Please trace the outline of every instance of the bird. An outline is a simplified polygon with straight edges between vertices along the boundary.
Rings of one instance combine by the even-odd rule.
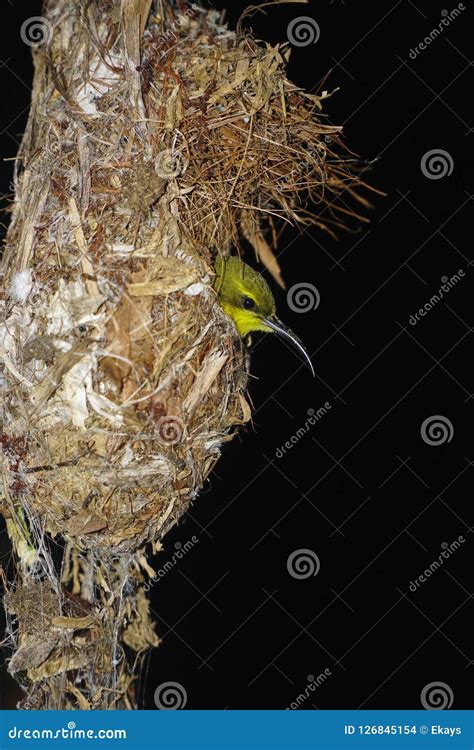
[[[309,354],[299,338],[276,316],[276,303],[272,292],[268,284],[261,274],[235,256],[222,257],[218,256],[215,262],[215,274],[214,287],[224,311],[232,320],[241,338],[245,338],[252,332],[260,331],[267,333],[274,333],[289,340],[298,351],[305,357],[314,377],[315,373]]]

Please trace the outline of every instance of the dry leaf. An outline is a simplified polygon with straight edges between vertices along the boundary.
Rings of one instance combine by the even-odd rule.
[[[139,589],[137,593],[137,605],[134,617],[123,633],[123,641],[131,648],[135,651],[139,652],[150,647],[157,647],[161,641],[156,634],[150,616],[150,606],[143,589]]]
[[[87,666],[91,661],[93,657],[82,652],[78,652],[70,650],[64,651],[56,649],[51,657],[37,667],[28,669],[27,674],[29,678],[33,682],[37,682],[51,676],[67,672]]]
[[[154,265],[151,277],[145,281],[129,284],[127,289],[132,297],[153,296],[170,293],[182,290],[198,280],[198,275],[196,270],[174,257],[163,257],[156,260]]]
[[[241,224],[242,232],[247,240],[250,242],[254,249],[257,257],[263,264],[281,287],[286,288],[281,274],[281,269],[277,260],[270,246],[265,239],[261,231],[260,226],[252,213],[248,211],[242,211],[241,218]]]
[[[41,665],[47,658],[59,640],[59,636],[44,634],[41,638],[37,635],[29,636],[16,652],[11,659],[8,666],[8,670],[10,674],[26,670]]]
[[[78,618],[71,617],[59,616],[53,618],[51,623],[54,627],[71,630],[76,630],[87,629],[97,623],[93,616],[77,617]]]
[[[84,511],[72,517],[69,521],[67,531],[72,536],[77,536],[84,535],[96,532],[106,528],[107,522],[92,512]]]
[[[228,358],[228,354],[219,351],[213,353],[206,358],[198,374],[183,403],[184,410],[189,416],[194,411],[198,403],[201,402],[215,380]]]

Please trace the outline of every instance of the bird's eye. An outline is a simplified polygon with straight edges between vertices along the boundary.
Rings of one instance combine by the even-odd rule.
[[[256,305],[254,300],[251,298],[247,296],[246,295],[243,299],[243,307],[248,310],[254,309]]]

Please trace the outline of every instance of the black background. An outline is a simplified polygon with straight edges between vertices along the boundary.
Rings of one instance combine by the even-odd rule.
[[[153,587],[150,594],[162,645],[148,656],[139,686],[141,707],[155,709],[154,691],[165,682],[178,682],[187,694],[187,708],[286,708],[305,690],[312,678],[326,671],[326,678],[300,708],[421,708],[420,691],[431,682],[445,682],[454,697],[453,708],[468,708],[472,668],[467,637],[470,598],[469,549],[471,540],[467,502],[472,496],[472,401],[470,397],[472,346],[471,312],[472,188],[471,124],[472,70],[463,30],[472,23],[473,6],[466,0],[464,12],[413,60],[408,53],[440,23],[442,9],[455,7],[436,2],[321,0],[309,4],[274,7],[247,22],[262,39],[284,43],[289,21],[305,14],[317,21],[321,33],[317,43],[293,48],[288,74],[297,84],[314,91],[329,71],[324,88],[341,88],[325,105],[333,124],[344,124],[345,140],[354,152],[374,162],[363,176],[387,196],[375,196],[370,224],[335,240],[317,230],[284,232],[278,254],[288,288],[300,281],[318,287],[320,307],[301,314],[288,308],[285,292],[275,289],[280,317],[301,336],[314,358],[316,379],[281,342],[270,336],[255,341],[252,357],[253,425],[227,446],[215,473],[183,522],[165,540],[165,551],[151,562],[158,570],[194,536],[199,540]],[[26,120],[32,72],[29,48],[20,41],[19,29],[25,17],[40,14],[40,2],[8,2],[14,20],[4,36],[1,53],[2,97],[1,155],[14,157]],[[320,560],[319,574],[299,580],[288,574],[287,558],[298,549],[310,549]],[[419,432],[424,419],[438,414],[453,425],[452,441],[428,446]],[[424,176],[419,162],[432,148],[449,152],[453,172],[437,180]],[[447,296],[413,326],[408,321],[440,288],[442,276],[451,277],[461,269],[466,273]],[[408,587],[460,534],[467,541],[414,593]],[[280,459],[275,452],[305,424],[309,409],[317,410],[327,401],[332,408]],[[20,694],[14,682],[3,672],[2,707],[13,707]],[[1,193],[9,192],[11,161],[2,168]],[[246,3],[234,0],[228,19],[234,25]],[[8,560],[7,536],[2,532],[3,564]]]

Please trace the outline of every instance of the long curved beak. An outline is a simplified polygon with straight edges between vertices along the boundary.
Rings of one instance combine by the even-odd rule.
[[[309,354],[299,338],[275,316],[270,317],[272,318],[263,318],[261,321],[273,331],[284,338],[288,339],[293,344],[294,348],[302,354],[306,360],[314,377],[315,377],[315,373]]]

